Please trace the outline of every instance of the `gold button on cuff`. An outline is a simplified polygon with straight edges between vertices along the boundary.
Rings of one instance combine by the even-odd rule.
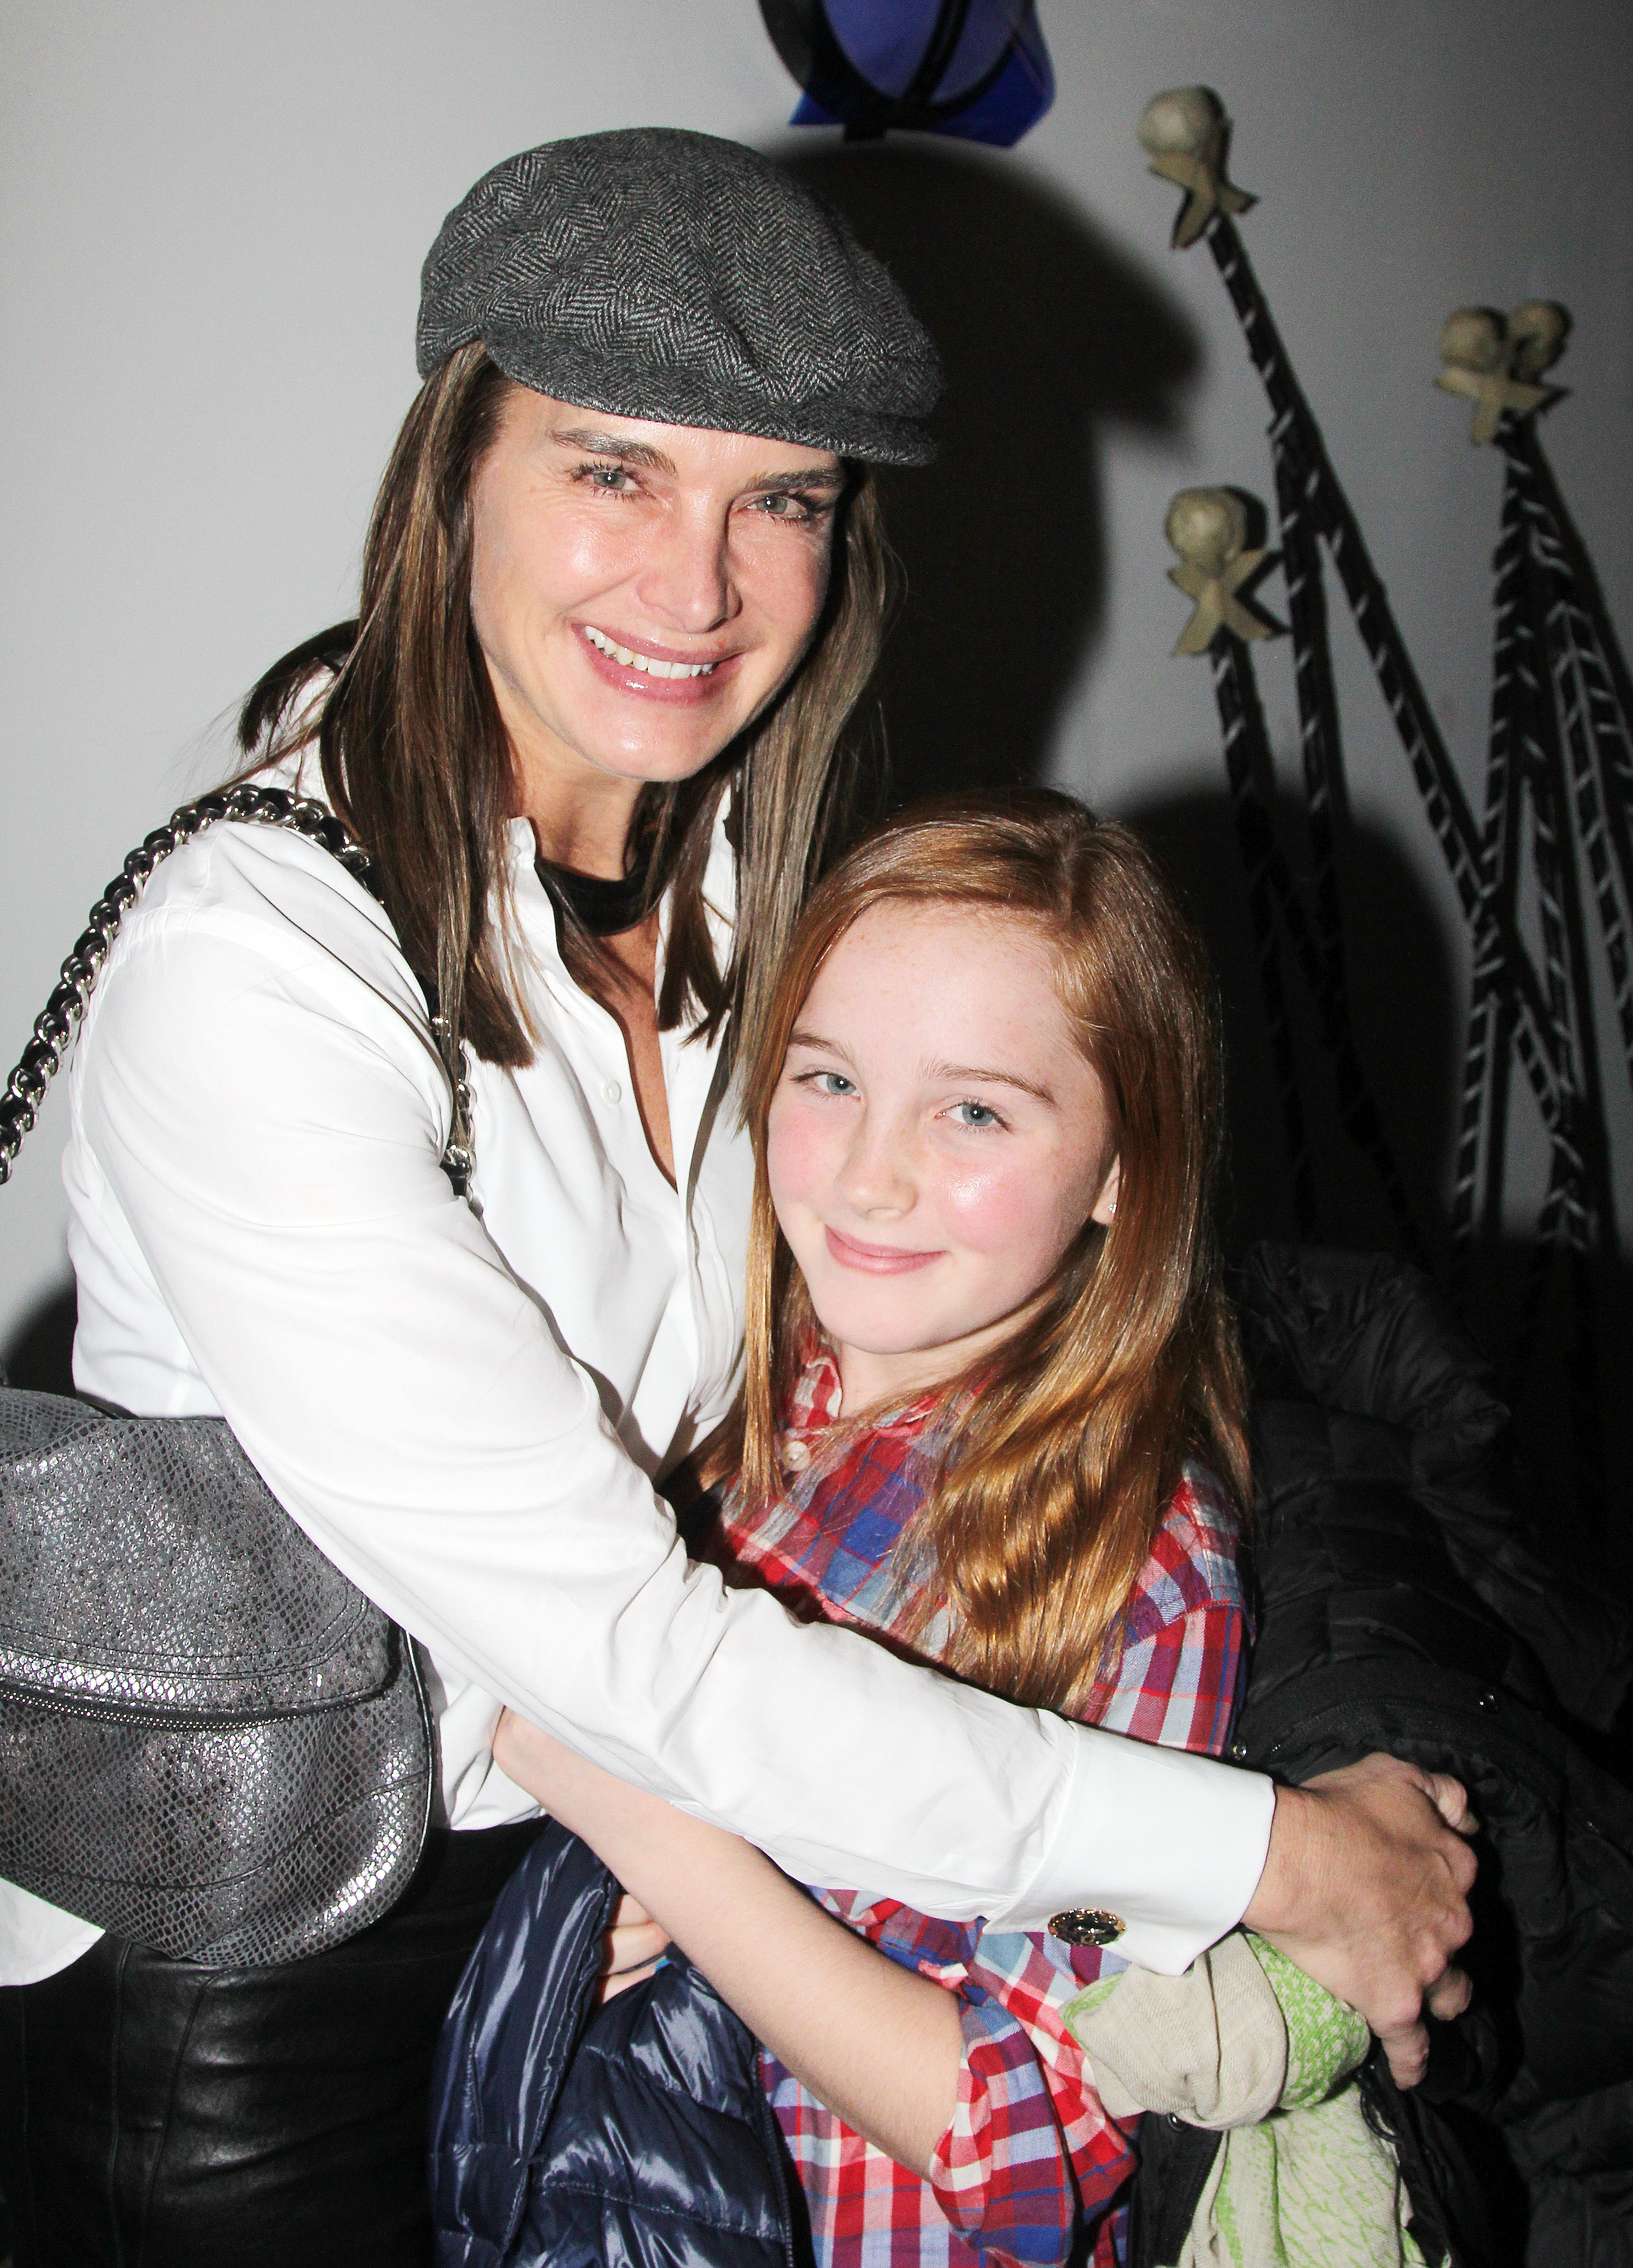
[[[1048,1934],[1074,1946],[1101,1948],[1111,1946],[1123,1933],[1126,1925],[1116,1914],[1103,1909],[1078,1909],[1063,1911],[1051,1917],[1048,1924]]]

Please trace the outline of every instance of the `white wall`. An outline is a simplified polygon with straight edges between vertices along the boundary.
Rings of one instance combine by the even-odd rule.
[[[154,0],[139,11],[55,0],[0,18],[0,1049],[11,1062],[91,899],[144,829],[223,766],[221,719],[269,658],[349,608],[364,513],[393,431],[411,395],[417,267],[445,210],[489,163],[534,140],[629,122],[685,123],[776,146],[794,97],[747,0],[279,0],[278,5]],[[1629,18],[1616,0],[1042,0],[1061,89],[1054,112],[1012,156],[934,155],[965,188],[985,169],[1081,231],[1100,267],[1161,311],[1180,364],[1168,427],[1107,411],[1117,387],[1085,394],[1092,431],[989,431],[985,479],[1085,527],[1093,556],[1063,633],[1048,737],[1057,776],[1115,807],[1217,786],[1219,762],[1205,667],[1166,659],[1184,613],[1163,580],[1162,512],[1174,487],[1218,479],[1268,492],[1262,401],[1205,251],[1166,252],[1174,193],[1145,175],[1132,128],[1151,92],[1196,78],[1218,85],[1237,118],[1236,173],[1264,199],[1245,228],[1438,709],[1473,777],[1482,740],[1497,462],[1461,438],[1465,412],[1431,389],[1438,321],[1457,303],[1562,298],[1578,324],[1548,442],[1621,621],[1633,620],[1628,438],[1633,344]],[[0,1199],[0,1342],[63,1278],[57,1107]],[[1436,906],[1450,903],[1404,768],[1365,681],[1346,667],[1354,805]],[[1139,342],[1097,335],[1066,276],[1035,293],[1034,368],[1055,354],[1138,360]],[[1005,651],[948,653],[949,675],[1013,667]],[[1272,724],[1288,732],[1284,663],[1265,662]],[[916,159],[886,148],[870,193]]]

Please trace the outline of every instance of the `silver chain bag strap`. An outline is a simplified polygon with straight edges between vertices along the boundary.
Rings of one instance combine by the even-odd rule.
[[[430,1817],[437,1741],[414,1644],[320,1551],[273,1496],[223,1420],[128,1418],[71,1398],[0,1386],[0,1875],[57,1906],[169,1955],[222,1967],[282,1962],[342,1942],[390,1910],[416,1870]],[[136,850],[92,910],[0,1101],[0,1182],[4,1182],[84,1013],[118,926],[158,863],[205,827],[224,820],[285,827],[320,846],[377,896],[368,858],[321,804],[246,784],[186,806]],[[462,1194],[471,1169],[468,1091],[453,1057],[454,1130],[442,1163]],[[427,987],[434,1032],[446,1060],[452,1044]]]

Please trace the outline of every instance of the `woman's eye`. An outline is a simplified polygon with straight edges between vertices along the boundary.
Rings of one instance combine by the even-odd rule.
[[[953,1106],[953,1116],[956,1124],[977,1130],[1003,1125],[1004,1122],[997,1112],[983,1103],[966,1099]]]
[[[853,1082],[842,1074],[829,1071],[814,1071],[799,1075],[797,1083],[821,1095],[842,1098],[854,1094],[857,1091]]]
[[[809,521],[819,516],[819,508],[814,500],[796,492],[781,491],[771,493],[759,499],[754,508],[768,518],[795,523]]]
[[[600,492],[613,494],[628,494],[634,490],[636,483],[628,468],[618,464],[588,463],[578,468],[577,477]]]

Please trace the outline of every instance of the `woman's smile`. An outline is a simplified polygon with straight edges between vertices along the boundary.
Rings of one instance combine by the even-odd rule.
[[[581,621],[574,624],[589,665],[600,681],[634,698],[700,705],[725,694],[739,653],[734,650],[717,650],[713,654],[692,652],[645,637],[637,641]]]

